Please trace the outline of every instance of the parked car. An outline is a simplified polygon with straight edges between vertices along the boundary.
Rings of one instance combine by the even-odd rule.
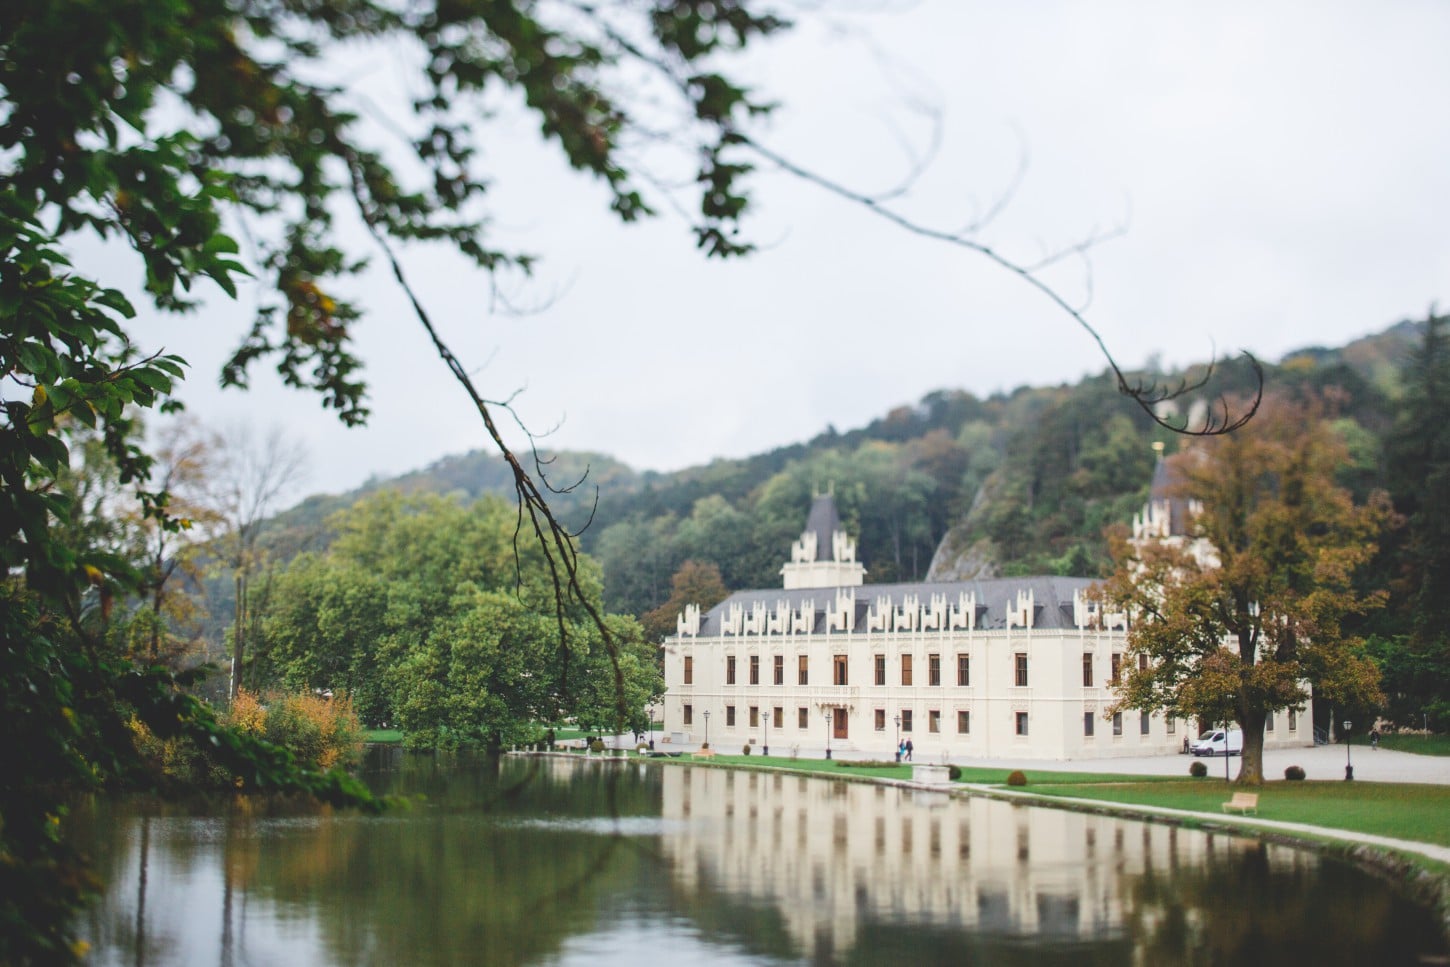
[[[1226,742],[1224,730],[1218,729],[1202,733],[1192,747],[1192,751],[1195,756],[1203,756],[1238,755],[1242,753],[1243,743],[1243,732],[1239,729],[1233,729],[1228,732]]]

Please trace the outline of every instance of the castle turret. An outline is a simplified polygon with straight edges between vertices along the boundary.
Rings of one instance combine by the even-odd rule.
[[[781,569],[785,589],[861,586],[864,582],[865,569],[856,559],[856,543],[844,532],[832,493],[815,496],[809,513],[805,530],[791,548],[791,560]]]

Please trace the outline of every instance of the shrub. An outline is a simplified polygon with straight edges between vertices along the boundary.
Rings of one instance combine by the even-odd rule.
[[[1027,785],[1027,778],[1024,772],[1020,770],[1015,770],[1007,776],[1007,786],[1020,787]]]
[[[1306,776],[1305,770],[1301,767],[1296,765],[1291,765],[1285,769],[1284,775],[1286,780],[1297,781],[1301,781],[1305,780]]]
[[[962,771],[960,767],[956,765],[948,765],[948,769],[949,779],[953,781],[959,781],[962,777]]]
[[[746,756],[750,755],[752,750],[750,745],[746,744],[743,748],[742,755]]]
[[[340,766],[352,766],[362,755],[363,731],[350,699],[345,696],[325,697],[309,693],[273,696],[267,704],[263,734],[266,739],[291,751],[300,765],[324,771]]]
[[[1196,778],[1204,778],[1207,774],[1207,767],[1205,763],[1196,760],[1190,764],[1189,771],[1190,776]]]
[[[593,753],[603,753],[605,750],[605,745],[601,738],[594,738],[589,744],[589,751]]]
[[[873,768],[894,767],[899,763],[889,760],[834,760],[838,768],[850,768],[854,767],[865,768]]]
[[[710,748],[710,744],[707,742],[701,744],[701,750],[705,750]]]

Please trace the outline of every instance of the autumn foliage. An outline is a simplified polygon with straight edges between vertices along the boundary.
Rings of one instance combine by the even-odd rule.
[[[1262,749],[1266,717],[1276,710],[1304,707],[1312,693],[1339,705],[1372,706],[1380,699],[1377,668],[1364,654],[1362,641],[1346,630],[1346,620],[1382,606],[1385,594],[1357,586],[1358,573],[1375,556],[1378,538],[1392,517],[1383,493],[1359,505],[1335,479],[1347,453],[1323,400],[1268,399],[1254,423],[1230,435],[1198,441],[1170,459],[1179,481],[1172,498],[1190,502],[1189,533],[1186,538],[1134,541],[1121,532],[1112,539],[1116,569],[1101,590],[1110,607],[1130,613],[1129,654],[1148,659],[1140,668],[1134,660],[1118,691],[1118,706],[1216,722],[1233,719],[1245,735],[1240,782],[1262,783]]]

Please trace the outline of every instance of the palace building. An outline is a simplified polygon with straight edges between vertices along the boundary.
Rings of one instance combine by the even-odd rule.
[[[664,646],[664,728],[674,742],[703,743],[732,752],[748,744],[781,755],[802,748],[832,750],[853,758],[892,758],[899,741],[911,739],[916,761],[941,761],[945,758],[1082,759],[1179,752],[1192,723],[1130,710],[1109,714],[1126,646],[1126,615],[1103,612],[1087,595],[1092,579],[1040,576],[951,582],[869,585],[831,494],[815,496],[804,531],[783,567],[781,589],[738,591],[707,612],[688,605]],[[1167,475],[1158,473],[1145,511],[1134,521],[1135,539],[1182,539],[1184,512],[1167,495]],[[1265,746],[1312,744],[1312,730],[1306,716],[1294,712],[1270,718]]]

